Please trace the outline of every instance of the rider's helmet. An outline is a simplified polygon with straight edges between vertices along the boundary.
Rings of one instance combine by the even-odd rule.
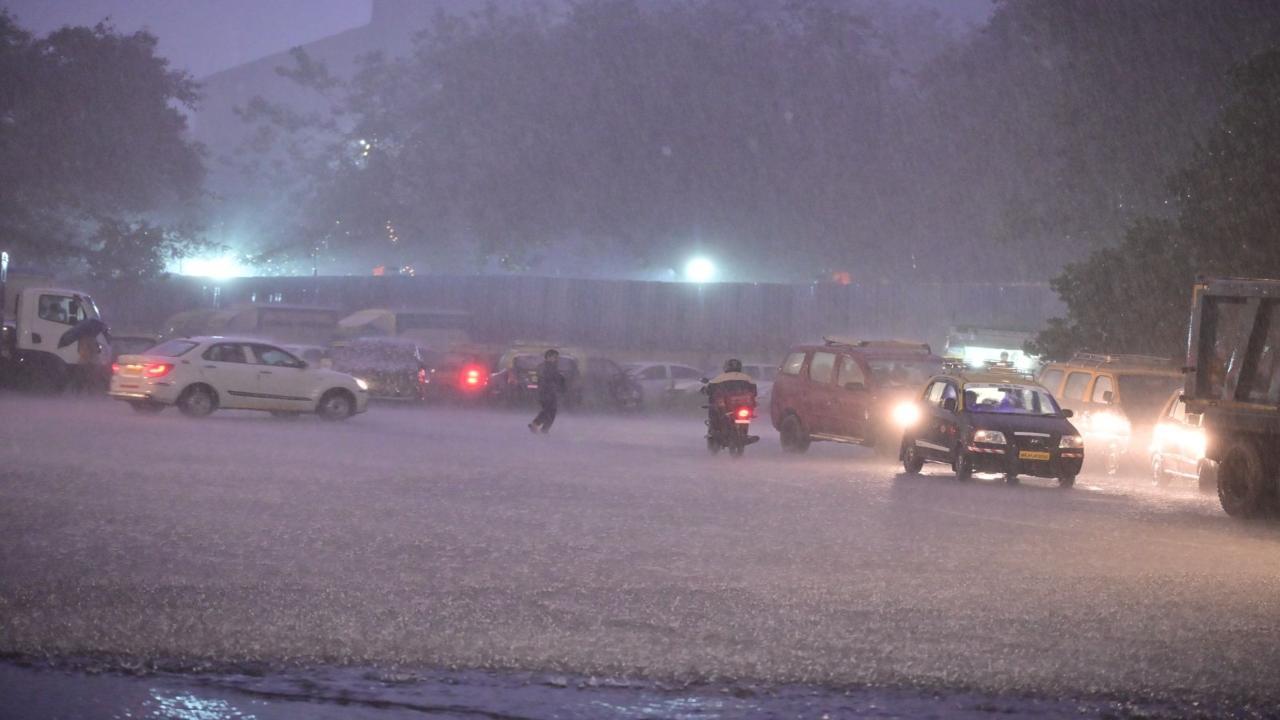
[[[724,372],[728,373],[733,372],[742,372],[743,366],[741,361],[735,358],[731,358],[724,363]]]
[[[544,360],[554,360],[559,358],[559,351],[553,348],[545,351],[544,356]]]

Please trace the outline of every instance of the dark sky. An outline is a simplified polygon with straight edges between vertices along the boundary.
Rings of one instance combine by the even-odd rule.
[[[370,16],[371,0],[0,0],[0,7],[6,7],[18,17],[19,24],[42,35],[65,24],[88,25],[109,17],[121,32],[147,28],[159,38],[159,49],[175,66],[190,71],[196,78],[297,45],[367,23]],[[980,23],[988,15],[992,0],[888,0],[894,2],[932,6],[961,23]]]

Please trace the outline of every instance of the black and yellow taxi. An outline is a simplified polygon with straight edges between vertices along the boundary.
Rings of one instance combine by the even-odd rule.
[[[1048,390],[1025,375],[1010,371],[953,369],[928,381],[913,416],[902,420],[907,426],[899,455],[908,474],[918,474],[926,462],[951,465],[958,479],[965,482],[976,473],[1000,474],[1010,484],[1017,483],[1019,475],[1056,479],[1061,487],[1072,487],[1084,460],[1084,445],[1080,434],[1069,420],[1073,412],[1061,408]]]

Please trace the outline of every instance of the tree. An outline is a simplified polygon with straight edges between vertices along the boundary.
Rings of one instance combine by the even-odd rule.
[[[140,268],[163,268],[163,259],[192,242],[184,228],[199,194],[204,171],[200,150],[184,138],[186,122],[181,108],[194,109],[197,87],[187,74],[169,69],[167,61],[155,54],[156,39],[147,33],[119,34],[105,22],[94,27],[66,27],[39,39],[19,27],[10,15],[0,10],[0,241],[25,262],[57,263],[110,276],[132,275]],[[122,241],[131,247],[127,254],[113,246]]]
[[[1036,349],[1056,358],[1080,349],[1108,352],[1135,352],[1174,356],[1185,350],[1185,335],[1192,283],[1196,274],[1280,277],[1280,48],[1260,53],[1230,73],[1230,101],[1204,142],[1197,145],[1188,164],[1174,174],[1168,184],[1175,199],[1176,220],[1140,219],[1131,225],[1121,245],[1093,252],[1085,261],[1069,265],[1051,284],[1067,306],[1067,317],[1055,320],[1038,336]]]

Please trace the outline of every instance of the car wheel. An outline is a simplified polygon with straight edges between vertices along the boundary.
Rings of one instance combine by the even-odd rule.
[[[956,452],[958,452],[955,464],[955,472],[957,480],[964,482],[969,481],[972,477],[973,472],[972,461],[969,455],[961,449]]]
[[[1273,480],[1268,477],[1261,454],[1253,441],[1238,438],[1229,445],[1218,468],[1218,496],[1224,511],[1232,517],[1249,518],[1262,516],[1268,509],[1273,491]]]
[[[918,475],[921,471],[924,464],[924,460],[919,450],[916,446],[913,439],[908,438],[904,438],[902,446],[902,460],[904,469],[907,474],[914,475]]]
[[[347,419],[354,413],[355,403],[350,393],[340,389],[327,391],[321,399],[317,407],[317,412],[321,418],[331,421],[338,421]]]
[[[1171,481],[1171,475],[1165,471],[1163,458],[1157,454],[1152,458],[1152,481],[1155,486],[1162,487],[1167,487]]]
[[[783,421],[780,430],[780,439],[784,451],[800,454],[806,452],[811,443],[811,439],[796,415],[788,415]]]
[[[1199,491],[1204,494],[1216,494],[1218,490],[1218,475],[1216,463],[1210,460],[1206,459],[1200,462],[1197,474]]]
[[[135,412],[142,414],[149,415],[157,414],[165,409],[165,405],[150,401],[139,400],[137,401],[130,401],[129,404]]]
[[[216,397],[211,389],[202,385],[196,385],[186,389],[178,399],[177,404],[180,411],[187,417],[200,418],[210,415],[217,407]]]
[[[1068,489],[1074,486],[1076,479],[1076,475],[1065,475],[1058,478],[1058,483],[1060,488]]]

